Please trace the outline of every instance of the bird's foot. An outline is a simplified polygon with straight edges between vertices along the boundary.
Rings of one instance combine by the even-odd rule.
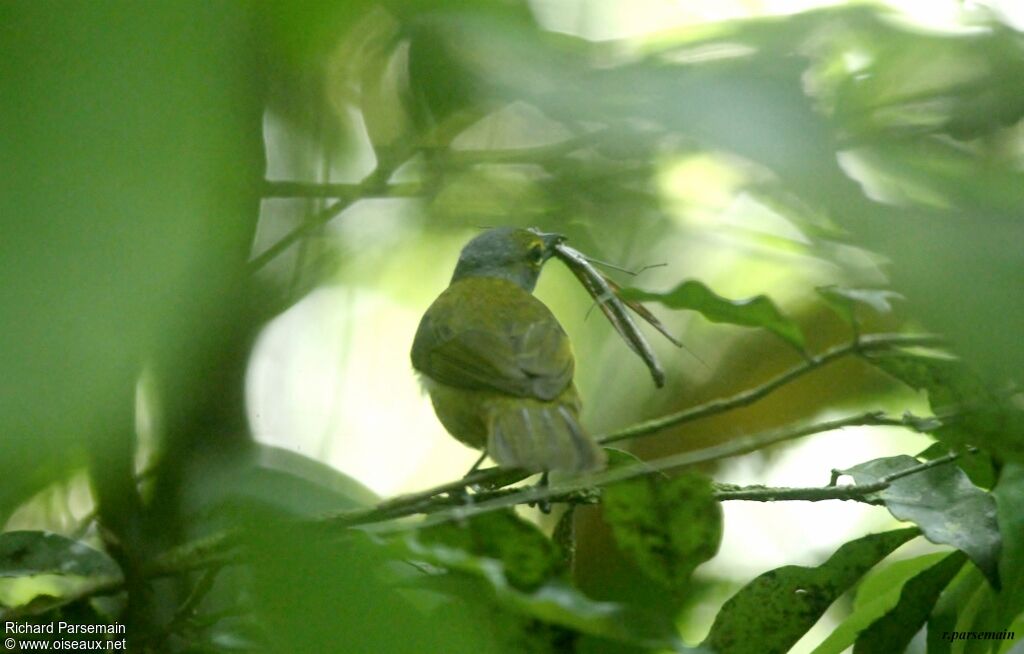
[[[552,507],[551,502],[546,498],[529,503],[528,506],[535,507],[545,515],[550,514]],[[545,470],[542,474],[540,479],[534,488],[540,490],[546,490],[549,485],[549,472]]]

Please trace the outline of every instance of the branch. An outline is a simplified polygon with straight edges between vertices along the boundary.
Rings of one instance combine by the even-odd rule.
[[[808,373],[850,355],[894,347],[931,346],[944,344],[944,340],[937,335],[877,334],[858,338],[853,342],[835,347],[807,360],[761,385],[727,398],[719,399],[658,418],[639,423],[596,438],[600,444],[606,445],[630,439],[652,435],[671,427],[701,419],[753,404],[779,388],[794,381]]]
[[[189,594],[157,636],[157,642],[165,642],[175,633],[184,629],[195,616],[199,606],[213,588],[216,578],[222,567],[216,565],[206,569]]]
[[[878,501],[868,499],[866,496],[884,489],[888,485],[877,483],[867,485],[851,485],[816,487],[770,487],[755,485],[742,487],[736,486],[720,486],[713,494],[718,501],[751,501],[764,502],[787,501],[801,501],[852,500],[874,504]]]
[[[437,152],[439,161],[445,164],[456,166],[468,166],[484,164],[543,164],[561,160],[567,155],[579,150],[596,145],[614,133],[609,127],[581,133],[562,140],[535,146],[525,147],[478,149],[459,149],[446,147]]]
[[[402,191],[409,192],[406,185],[389,185],[387,181],[393,172],[390,168],[382,168],[378,167],[357,185],[326,185],[339,192],[344,190],[344,194],[339,195],[339,200],[305,219],[295,228],[259,255],[250,260],[247,267],[250,274],[260,269],[300,239],[327,223],[357,201],[364,198],[379,197],[391,197],[389,193]],[[287,182],[265,182],[272,188],[279,184],[283,184],[282,192],[287,190],[296,191],[303,189],[308,190],[319,185]],[[332,195],[317,195],[307,197],[332,197]]]
[[[386,183],[392,173],[403,161],[397,161],[392,165],[376,169],[358,184],[336,183],[312,183],[293,181],[264,180],[262,196],[266,198],[337,198],[337,202],[310,216],[282,238],[248,263],[249,273],[257,271],[297,241],[331,220],[357,201],[370,198],[394,197],[411,198],[427,194],[430,185],[418,182],[391,184]],[[564,140],[533,147],[498,149],[463,149],[419,147],[413,150],[437,155],[436,161],[458,168],[481,164],[526,163],[544,164],[560,160],[572,152],[598,143],[612,131],[606,128],[570,137]]]
[[[853,426],[896,426],[916,429],[934,425],[933,421],[909,416],[894,418],[879,412],[867,412],[856,415],[799,426],[766,431],[746,437],[734,439],[709,447],[681,453],[655,460],[626,466],[548,486],[480,492],[469,497],[429,495],[433,490],[392,500],[379,507],[342,512],[322,520],[325,526],[344,528],[360,526],[369,531],[388,532],[420,527],[463,518],[516,505],[543,501],[563,501],[576,494],[613,483],[667,470],[707,463],[744,454],[786,441],[817,433]],[[427,514],[423,521],[408,524],[394,522],[398,518],[421,513]],[[461,487],[465,483],[449,483],[446,488]],[[489,469],[476,474],[482,477],[496,469]]]
[[[263,184],[262,198],[302,198],[317,199],[332,198],[353,201],[370,198],[395,198],[418,197],[425,191],[421,183],[407,183],[376,185],[369,185],[362,183],[312,183],[296,181],[280,181],[266,180]]]
[[[952,452],[946,455],[890,474],[873,483],[865,484],[835,485],[834,480],[826,487],[791,488],[776,488],[760,486],[740,487],[720,484],[714,494],[719,501],[737,500],[766,502],[771,501],[793,501],[853,500],[878,505],[879,500],[867,497],[886,489],[896,480],[953,462],[961,456],[961,452]]]

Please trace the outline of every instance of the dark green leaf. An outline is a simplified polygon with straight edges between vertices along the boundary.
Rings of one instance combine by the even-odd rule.
[[[645,648],[663,648],[679,652],[695,651],[682,645],[673,621],[660,614],[640,610],[614,603],[592,600],[562,580],[553,580],[530,592],[525,592],[511,585],[506,578],[501,562],[491,558],[477,556],[461,548],[454,548],[441,543],[425,545],[414,537],[409,537],[395,545],[405,551],[405,556],[431,564],[439,568],[465,573],[485,579],[495,591],[499,603],[517,612],[544,622],[562,626],[587,634]]]
[[[438,571],[425,574],[403,585],[424,604],[432,604],[431,617],[438,624],[446,624],[449,613],[456,612],[469,622],[493,644],[496,652],[527,652],[531,654],[551,654],[572,649],[579,636],[578,632],[563,626],[542,621],[526,612],[521,612],[503,602],[502,593],[496,592],[487,579],[476,575]]]
[[[722,533],[722,516],[719,502],[715,500],[710,482],[704,477],[692,473],[667,480],[651,475],[609,485],[603,493],[604,518],[611,527],[618,547],[635,561],[641,570],[650,577],[671,587],[679,587],[686,583],[695,568],[717,552]]]
[[[634,288],[622,289],[621,296],[625,299],[636,301],[657,301],[671,308],[696,310],[712,322],[763,328],[773,333],[800,351],[805,349],[804,336],[796,323],[784,316],[772,300],[765,295],[761,295],[741,300],[732,300],[719,296],[701,282],[694,280],[687,280],[666,293],[656,293]]]
[[[876,313],[883,314],[891,312],[892,308],[889,300],[902,299],[900,294],[890,290],[880,289],[863,289],[845,288],[832,285],[819,287],[814,289],[838,315],[851,325],[857,325],[857,305],[866,305],[871,307]]]
[[[1003,545],[999,562],[999,571],[1004,584],[999,596],[999,625],[1006,626],[1024,610],[1024,465],[1013,463],[1005,466],[1002,470],[1000,480],[993,492],[996,501],[999,526],[1003,537]]]
[[[299,525],[294,520],[277,521],[271,513],[268,517],[248,533],[245,555],[249,563],[253,611],[261,629],[261,650],[281,654],[336,651],[405,653],[440,652],[466,654],[498,653],[489,635],[476,629],[465,612],[451,611],[445,618],[443,629],[401,584],[419,573],[410,565],[396,565],[391,552],[361,533],[351,531],[328,539],[319,528]]]
[[[995,400],[983,382],[958,360],[947,356],[891,352],[871,353],[868,358],[871,362],[902,382],[915,389],[927,391],[931,408],[938,413],[965,405],[971,408],[987,405]]]
[[[419,530],[418,540],[426,546],[441,545],[462,550],[475,556],[493,559],[500,562],[506,578],[511,585],[522,590],[532,590],[564,572],[563,552],[534,525],[518,517],[512,509],[478,514],[465,521],[457,523],[445,523]]]
[[[942,590],[946,587],[963,566],[967,556],[961,552],[954,552],[932,567],[918,574],[903,587],[898,604],[889,612],[875,622],[858,637],[854,647],[854,654],[887,654],[894,651],[903,651],[917,632],[925,623]]]
[[[109,556],[84,544],[57,534],[35,531],[14,531],[0,534],[0,577],[18,577],[47,574],[105,577],[116,577],[120,575],[119,567]]]
[[[897,519],[915,522],[928,539],[934,543],[951,545],[965,552],[997,588],[999,578],[997,564],[1001,538],[996,516],[996,504],[992,495],[974,486],[964,472],[952,464],[940,465],[897,479],[877,495]],[[921,464],[912,456],[901,455],[873,460],[843,471],[860,484],[874,483],[890,475]]]
[[[934,553],[892,563],[880,569],[871,570],[858,587],[853,610],[833,632],[813,650],[812,654],[840,654],[853,645],[860,633],[896,606],[900,599],[901,590],[906,582],[923,570],[932,567],[948,553]]]
[[[269,507],[288,514],[312,517],[343,510],[370,506],[378,501],[377,496],[358,481],[322,462],[283,448],[255,443],[244,454],[227,461],[219,460],[185,489],[185,502],[191,512],[201,512],[212,506],[228,505],[233,507],[240,505]]]
[[[901,545],[920,533],[915,527],[866,536],[843,545],[823,564],[817,567],[787,566],[764,573],[745,586],[724,605],[716,618],[706,642],[719,654],[781,654],[788,651],[814,624],[834,601],[870,569]]]
[[[933,432],[936,437],[953,446],[976,445],[1008,459],[1024,461],[1024,411],[1008,403],[1003,396],[992,389],[973,371],[961,361],[947,357],[899,352],[871,353],[866,359],[914,389],[927,391],[930,407],[939,417],[953,413],[961,413]]]
[[[980,450],[970,450],[962,448],[957,451],[959,455],[955,464],[962,469],[974,485],[987,490],[992,488],[996,481],[996,472],[992,456]],[[938,441],[916,455],[917,459],[932,460],[951,454],[955,450],[944,442]]]

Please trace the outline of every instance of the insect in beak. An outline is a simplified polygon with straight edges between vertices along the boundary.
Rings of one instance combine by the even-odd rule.
[[[618,294],[620,287],[593,266],[590,259],[579,251],[565,244],[565,237],[557,234],[542,234],[542,238],[551,236],[554,255],[564,262],[578,279],[600,308],[604,315],[627,344],[646,364],[657,387],[663,387],[665,380],[664,371],[645,337],[641,333],[627,307],[651,325],[678,347],[682,347],[681,343],[671,335],[660,321],[640,303],[620,298]]]

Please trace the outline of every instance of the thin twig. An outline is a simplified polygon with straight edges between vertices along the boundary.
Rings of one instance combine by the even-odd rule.
[[[267,198],[297,198],[354,200],[368,198],[418,197],[425,191],[421,183],[403,183],[380,185],[369,187],[362,183],[314,183],[295,181],[280,181],[266,180],[263,184],[262,197]]]
[[[195,614],[196,610],[212,589],[217,577],[223,566],[215,565],[205,570],[188,596],[175,613],[162,632],[167,636],[177,631],[191,621]]]
[[[414,191],[406,185],[389,185],[387,181],[393,172],[390,168],[384,169],[378,167],[358,184],[351,187],[344,185],[346,194],[341,196],[339,200],[306,218],[290,232],[260,254],[249,261],[247,268],[250,273],[256,272],[296,242],[331,220],[357,201],[361,199],[376,197],[393,197],[389,194],[403,192],[417,196],[421,191]],[[266,182],[270,185],[285,184],[284,190],[299,190],[299,187],[308,190],[312,185],[288,182]],[[335,188],[340,192],[343,188]]]
[[[940,336],[926,334],[876,334],[862,337],[856,341],[835,347],[817,356],[807,359],[796,366],[763,384],[727,398],[718,399],[665,416],[636,424],[598,437],[598,442],[604,445],[655,434],[668,428],[750,405],[808,373],[847,356],[864,352],[895,347],[936,346],[945,342]]]
[[[714,493],[714,497],[720,501],[749,501],[764,502],[787,501],[809,501],[813,502],[830,500],[857,501],[875,504],[877,500],[870,500],[866,496],[884,489],[888,484],[876,483],[867,485],[851,485],[816,487],[767,487],[758,485],[743,487],[717,489]]]
[[[438,159],[442,164],[457,166],[468,166],[484,164],[513,164],[517,163],[540,164],[561,160],[568,154],[599,143],[600,139],[612,132],[608,129],[601,129],[570,137],[564,140],[537,146],[496,149],[467,149],[445,148]]]
[[[951,453],[887,475],[874,482],[862,484],[836,485],[837,478],[843,475],[843,471],[834,470],[832,479],[826,487],[789,488],[774,488],[761,486],[733,487],[719,485],[714,494],[719,501],[737,500],[754,501],[791,501],[854,500],[878,505],[882,500],[866,497],[887,489],[894,481],[955,461],[961,456],[962,452]]]
[[[250,260],[247,266],[250,273],[256,272],[283,252],[293,244],[322,225],[328,222],[341,213],[353,203],[355,199],[343,199],[334,203],[306,218],[294,229],[265,250],[259,255]]]

